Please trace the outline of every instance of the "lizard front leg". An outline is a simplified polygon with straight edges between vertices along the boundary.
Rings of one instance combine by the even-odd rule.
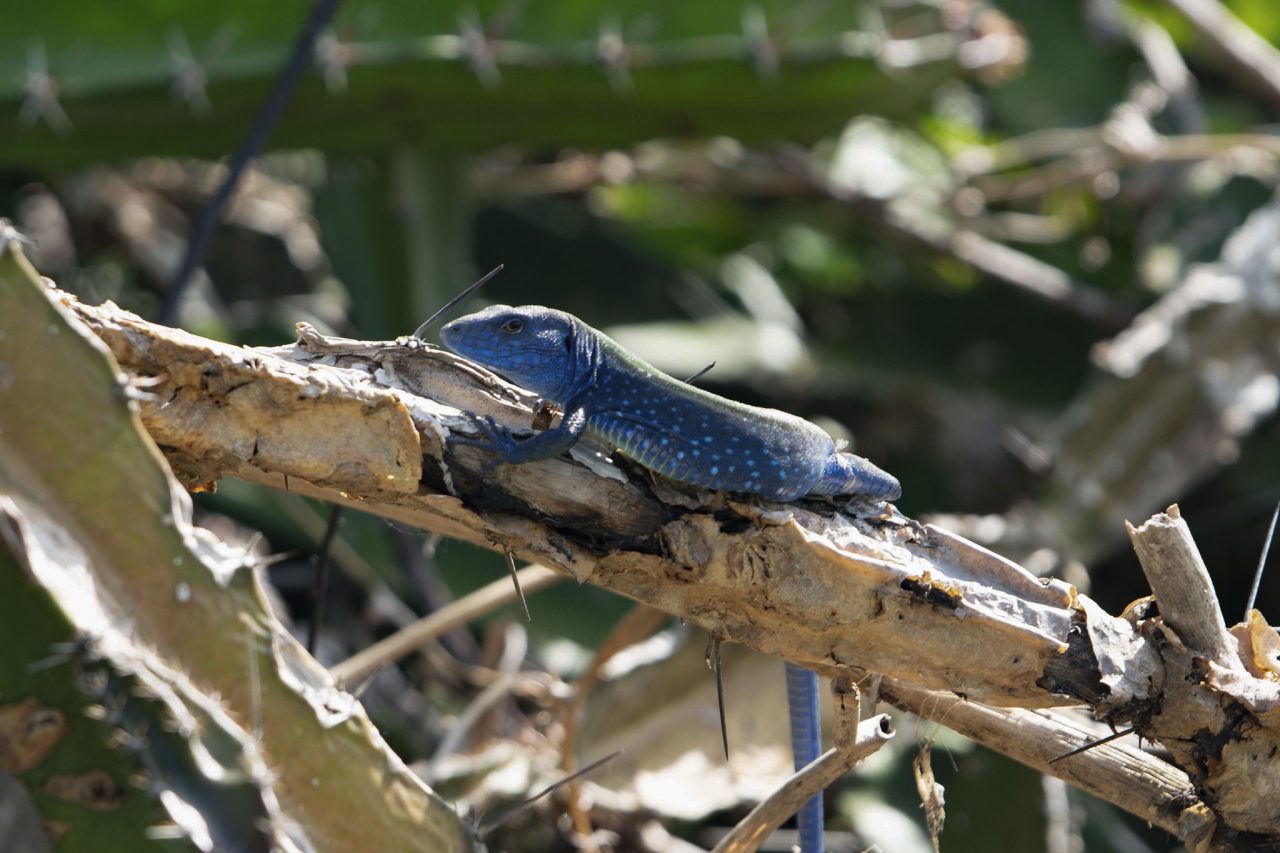
[[[579,407],[566,413],[559,426],[539,433],[527,439],[517,440],[508,429],[498,424],[488,416],[476,419],[483,437],[458,436],[452,439],[455,444],[472,445],[494,449],[497,455],[482,467],[481,472],[485,473],[498,464],[520,464],[562,455],[575,445],[586,429],[587,419],[585,408]]]

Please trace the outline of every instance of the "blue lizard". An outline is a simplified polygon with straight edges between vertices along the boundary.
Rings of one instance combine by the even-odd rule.
[[[441,337],[449,349],[562,406],[562,423],[521,442],[488,419],[480,423],[486,439],[461,441],[493,445],[498,455],[487,465],[528,462],[564,454],[588,431],[647,468],[681,483],[787,501],[809,495],[852,496],[889,500],[900,497],[899,481],[863,458],[840,451],[834,440],[814,424],[778,410],[757,408],[726,399],[667,376],[570,314],[545,307],[496,305],[446,324]],[[819,756],[819,730],[816,674],[787,662],[787,678],[794,758],[797,770]],[[817,794],[797,814],[802,853],[822,853],[822,798]]]
[[[600,437],[643,466],[678,482],[719,490],[757,495],[786,502],[808,495],[857,496],[878,500],[897,500],[901,492],[898,480],[861,457],[840,451],[832,437],[816,425],[787,413],[737,403],[667,376],[570,314],[545,307],[496,305],[446,324],[441,337],[449,349],[562,406],[562,424],[522,441],[488,421],[482,425],[487,441],[499,451],[491,464],[528,462],[560,455],[570,449],[586,431]]]

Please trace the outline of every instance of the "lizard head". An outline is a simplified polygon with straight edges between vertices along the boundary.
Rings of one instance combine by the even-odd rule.
[[[560,311],[539,306],[519,306],[494,305],[446,324],[441,331],[442,342],[453,352],[484,365],[510,381],[549,399],[557,399],[572,371],[577,322],[572,316]]]

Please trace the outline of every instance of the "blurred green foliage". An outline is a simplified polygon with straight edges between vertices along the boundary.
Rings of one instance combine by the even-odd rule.
[[[297,319],[364,338],[403,335],[476,274],[506,263],[481,300],[557,305],[600,327],[663,320],[739,316],[756,325],[784,319],[758,307],[779,294],[796,312],[795,335],[808,358],[779,373],[724,365],[701,381],[724,394],[848,424],[863,451],[902,477],[906,512],[999,512],[1036,497],[1037,477],[1010,449],[1010,435],[1044,436],[1092,377],[1091,348],[1114,333],[1053,302],[1011,291],[993,270],[921,244],[920,234],[978,232],[1134,313],[1174,284],[1191,263],[1216,257],[1231,231],[1275,190],[1275,163],[1122,161],[1031,191],[1024,185],[1078,164],[1077,134],[1108,123],[1151,73],[1125,22],[1150,21],[1166,30],[1197,78],[1205,128],[1160,105],[1149,120],[1162,134],[1265,133],[1269,107],[1239,86],[1166,3],[985,3],[685,2],[403,3],[349,1],[273,137],[273,151],[219,233],[182,320],[199,331],[257,345],[287,341]],[[218,176],[193,158],[222,159],[241,141],[309,5],[305,3],[15,0],[0,27],[0,212],[37,236],[42,270],[87,299],[112,298],[145,314],[154,313],[190,223]],[[950,851],[990,849],[990,822],[1009,812],[1010,790],[1027,799],[1014,847],[1028,850],[1044,834],[1027,771],[974,752],[941,771],[958,817],[944,841]],[[261,492],[230,482],[200,507],[262,533],[284,559],[272,573],[302,625],[310,615],[308,559],[319,535]],[[1226,577],[1242,573],[1275,492],[1270,465],[1240,465],[1185,500],[1216,508],[1223,542],[1200,541]],[[534,653],[565,637],[588,654],[628,605],[593,589],[564,585],[532,596]],[[349,516],[341,535],[413,611],[439,606],[406,569],[402,544],[383,522]],[[505,573],[502,558],[456,543],[441,543],[430,566],[458,596]],[[393,629],[364,611],[373,593],[342,578],[330,612],[348,646]],[[1093,568],[1098,597],[1116,610],[1135,594],[1128,557],[1110,556]],[[1028,139],[1059,146],[974,175],[960,168],[966,153],[984,147],[1028,150]],[[1280,7],[1270,0],[1238,0],[1228,5],[1272,44],[1280,42]],[[963,60],[963,50],[995,32],[1022,52],[998,62]],[[725,261],[743,256],[767,272],[771,295],[734,282]],[[398,748],[422,743],[413,726],[384,704],[379,719]],[[890,36],[937,54],[900,68],[881,50]],[[1273,460],[1280,438],[1272,421],[1244,446],[1247,459]],[[877,791],[915,820],[901,772]],[[851,198],[831,189],[842,153],[861,182]],[[453,683],[431,694],[455,714],[471,694]],[[54,636],[31,632],[19,656],[32,660]],[[26,612],[0,613],[5,638]],[[1133,849],[1091,834],[1090,849]],[[674,335],[651,359],[690,340]],[[1155,850],[1167,841],[1134,827]],[[73,249],[56,253],[60,233]]]
[[[622,145],[657,136],[729,134],[748,139],[811,139],[837,129],[851,109],[904,115],[956,67],[947,59],[892,77],[877,65],[870,49],[848,37],[865,17],[865,5],[771,2],[746,8],[777,28],[772,37],[799,58],[775,73],[769,44],[756,45],[740,10],[717,4],[627,2],[605,10],[589,2],[412,4],[349,2],[317,57],[317,72],[299,89],[275,137],[277,145],[369,152],[400,144],[467,150],[504,143],[543,145]],[[217,157],[236,144],[283,57],[308,5],[296,1],[267,5],[231,1],[199,5],[132,1],[86,12],[74,4],[20,0],[0,38],[0,163],[38,162],[62,167],[146,154]],[[611,74],[602,38],[611,33],[628,54]]]

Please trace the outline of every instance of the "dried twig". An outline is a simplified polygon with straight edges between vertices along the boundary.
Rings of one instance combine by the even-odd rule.
[[[641,605],[630,610],[613,628],[597,650],[586,670],[574,683],[571,697],[562,705],[560,717],[563,725],[563,738],[560,745],[561,767],[567,772],[572,771],[576,763],[576,744],[583,706],[591,689],[597,682],[604,667],[616,654],[652,635],[668,618],[667,614],[653,608]],[[591,838],[592,829],[587,811],[580,805],[580,790],[576,781],[568,781],[566,788],[566,805],[578,837],[584,839]]]
[[[859,762],[879,749],[894,736],[888,715],[878,715],[856,723],[858,704],[855,696],[852,702],[837,702],[835,746],[793,776],[753,810],[713,847],[713,853],[746,853],[757,850],[774,830],[798,811],[805,802],[831,785]],[[833,690],[840,689],[833,682]]]
[[[924,690],[893,679],[883,680],[881,698],[892,705],[948,727],[1023,764],[1059,778],[1152,823],[1181,838],[1214,824],[1213,816],[1195,796],[1187,774],[1153,756],[1125,744],[1111,743],[1061,763],[1051,763],[1054,758],[1069,750],[1102,736],[1092,727],[1056,711],[994,708],[939,692]]]
[[[508,577],[495,581],[400,630],[331,668],[330,673],[340,683],[350,685],[359,681],[380,667],[404,657],[452,628],[469,622],[516,599],[516,590]],[[533,592],[565,579],[565,574],[534,564],[520,571],[520,587]]]
[[[1235,640],[1228,633],[1212,580],[1176,504],[1137,527],[1126,522],[1127,530],[1164,620],[1191,650],[1204,655],[1224,668],[1236,668],[1240,666]]]

